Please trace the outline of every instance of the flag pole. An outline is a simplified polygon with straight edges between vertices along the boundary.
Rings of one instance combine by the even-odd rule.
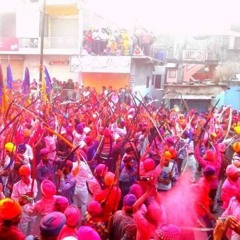
[[[45,24],[45,14],[46,0],[42,0],[43,2],[42,1],[41,14],[41,33],[40,37],[41,41],[40,48],[40,64],[39,79],[39,83],[42,83],[43,71],[43,56],[44,44],[44,40]]]

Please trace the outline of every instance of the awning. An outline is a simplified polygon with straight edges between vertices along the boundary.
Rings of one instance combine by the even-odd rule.
[[[211,95],[189,94],[184,94],[172,93],[168,93],[163,96],[163,99],[177,99],[198,100],[209,100],[214,98],[216,97]]]
[[[46,5],[45,9],[45,13],[51,15],[61,16],[62,15],[76,15],[80,12],[79,11],[77,4],[63,4],[61,5]]]

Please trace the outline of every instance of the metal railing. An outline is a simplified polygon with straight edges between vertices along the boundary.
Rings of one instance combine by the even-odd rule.
[[[19,44],[19,48],[31,48],[35,49],[39,48],[40,44],[39,38],[19,38],[18,40]]]
[[[76,38],[72,38],[54,37],[45,37],[44,40],[44,49],[79,49],[79,47],[80,41]],[[19,38],[18,40],[19,44],[19,48],[24,49],[36,49],[40,48],[40,44],[41,44],[40,38]]]
[[[205,49],[185,49],[177,50],[177,53],[179,54],[175,54],[167,49],[169,48],[160,44],[153,44],[151,48],[150,55],[154,58],[158,58],[160,55],[161,60],[170,59],[182,60],[186,60],[193,61],[191,60],[200,61],[218,61],[219,59],[219,54],[215,51],[213,51]]]

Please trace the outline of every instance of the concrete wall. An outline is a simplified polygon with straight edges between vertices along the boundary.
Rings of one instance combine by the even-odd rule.
[[[192,85],[165,85],[165,91],[168,92],[177,92],[175,93],[190,95],[190,94],[201,95],[199,94],[206,95],[210,95],[215,96],[224,92],[224,89],[226,89],[226,85],[210,85],[195,84],[194,86]]]
[[[147,81],[147,77],[149,77],[149,83],[151,84],[152,75],[153,69],[153,65],[151,64],[145,64],[147,63],[143,60],[132,60],[131,72],[133,84],[132,83],[133,91],[141,92],[139,93],[143,96],[144,96],[150,92],[150,86],[148,89],[146,86]]]

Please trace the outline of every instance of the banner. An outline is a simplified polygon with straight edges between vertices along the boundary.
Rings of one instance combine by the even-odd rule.
[[[0,38],[0,51],[18,51],[19,47],[18,40],[17,38]]]
[[[86,72],[105,73],[130,73],[131,61],[131,57],[127,56],[74,56],[70,57],[70,71],[73,72]]]

